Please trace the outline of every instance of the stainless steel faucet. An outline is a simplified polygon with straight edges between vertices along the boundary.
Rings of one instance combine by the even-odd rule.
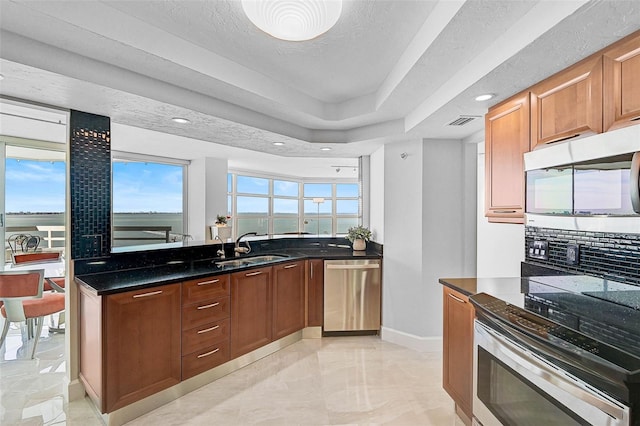
[[[220,258],[225,258],[224,243],[224,241],[217,235],[216,234],[214,241],[217,240],[219,240],[221,244],[221,248],[216,252],[217,256],[222,257]]]
[[[247,254],[251,252],[251,247],[248,241],[246,243],[247,247],[240,247],[240,242],[243,237],[250,235],[257,235],[257,232],[249,232],[239,236],[236,241],[235,244],[234,250],[235,256],[239,256],[242,254]]]

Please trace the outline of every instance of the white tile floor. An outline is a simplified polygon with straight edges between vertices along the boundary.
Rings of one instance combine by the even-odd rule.
[[[0,425],[6,426],[21,425],[80,425],[84,426],[103,425],[87,400],[74,401],[70,404],[65,403],[63,396],[66,366],[64,359],[64,334],[49,333],[47,319],[38,345],[35,359],[30,359],[33,340],[27,340],[25,326],[19,327],[16,323],[12,324],[5,344],[0,349]]]
[[[462,426],[463,422],[455,416],[452,399],[441,388],[441,355],[437,353],[421,353],[370,337],[339,337],[303,340],[178,399],[129,423],[129,425],[333,425],[352,424],[445,425]],[[100,421],[86,399],[65,405],[62,394],[65,366],[63,359],[64,335],[43,333],[35,360],[28,360],[30,343],[25,348],[20,330],[13,330],[6,346],[0,349],[0,425],[100,425]]]

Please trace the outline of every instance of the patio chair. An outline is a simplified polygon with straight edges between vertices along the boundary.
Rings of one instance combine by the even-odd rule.
[[[32,360],[35,355],[37,344],[39,340],[44,320],[44,316],[63,311],[65,306],[65,297],[63,293],[49,293],[43,294],[44,288],[44,270],[30,270],[26,271],[10,271],[0,272],[0,300],[3,304],[0,310],[1,315],[6,318],[0,339],[0,348],[5,342],[11,322],[35,321],[37,327],[31,356]]]

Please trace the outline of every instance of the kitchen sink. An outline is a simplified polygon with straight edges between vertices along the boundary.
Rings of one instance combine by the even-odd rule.
[[[238,267],[279,260],[289,257],[282,255],[262,255],[258,256],[244,258],[240,258],[214,262],[217,266],[222,268],[229,267]]]
[[[289,256],[279,255],[260,255],[262,256],[257,256],[244,259],[244,260],[251,261],[254,263],[258,263],[267,262],[283,259],[288,257]]]

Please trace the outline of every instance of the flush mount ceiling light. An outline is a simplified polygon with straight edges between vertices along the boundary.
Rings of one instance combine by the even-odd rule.
[[[480,95],[475,98],[476,101],[485,101],[491,99],[496,95],[490,93],[488,94],[484,94]]]
[[[268,34],[276,38],[289,41],[303,41],[312,39],[324,33],[334,26],[342,12],[342,0],[242,0],[242,6],[245,13],[254,25]]]
[[[319,149],[322,151],[330,151],[333,149],[329,147],[323,147]]]
[[[177,123],[184,124],[190,123],[190,120],[189,120],[185,118],[177,117],[175,117],[171,119],[171,120]]]
[[[281,146],[286,145],[282,142],[273,142],[273,145],[276,146]]]

